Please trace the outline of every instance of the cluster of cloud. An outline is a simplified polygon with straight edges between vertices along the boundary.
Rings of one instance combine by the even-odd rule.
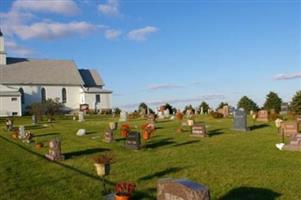
[[[107,0],[109,1],[105,4],[99,4],[98,6],[98,10],[103,14],[109,16],[120,16],[119,5],[119,1],[117,0]]]
[[[153,85],[149,85],[148,88],[150,90],[156,90],[169,89],[174,89],[181,88],[185,87],[181,85],[169,84],[155,84]]]
[[[273,77],[274,80],[285,80],[296,79],[301,78],[301,72],[295,72],[297,73],[285,74],[278,74]]]
[[[74,16],[80,14],[81,12],[75,0],[57,0],[53,1],[45,0],[36,1],[28,0],[17,0],[12,3],[11,9],[7,12],[0,12],[1,29],[8,38],[9,36],[13,43],[13,38],[16,37],[23,39],[21,40],[38,39],[50,40],[63,38],[75,35],[86,35],[95,32],[102,32],[105,38],[110,40],[115,39],[121,36],[123,32],[112,27],[100,24],[95,24],[85,21],[80,21],[60,22],[47,19],[41,19],[36,13],[44,13],[68,16]],[[156,32],[158,29],[152,26],[148,26],[132,30],[127,33],[126,38],[130,40],[143,41],[152,33]],[[120,7],[119,0],[108,0],[107,3],[98,5],[99,12],[108,16],[120,16]],[[5,45],[10,50],[12,50],[12,45]]]
[[[25,47],[21,46],[17,44],[16,43],[16,42],[9,40],[7,40],[5,44],[6,44],[6,48],[10,49],[11,52],[17,55],[24,56],[29,56],[34,54],[34,51]]]

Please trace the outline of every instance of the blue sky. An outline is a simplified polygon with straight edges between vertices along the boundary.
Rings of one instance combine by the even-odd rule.
[[[211,106],[215,106],[222,101],[227,102],[235,106],[240,97],[246,95],[250,97],[261,106],[265,99],[266,94],[270,91],[276,91],[284,101],[290,101],[295,92],[301,89],[301,1],[169,1],[99,0],[74,1],[70,0],[58,1],[15,1],[1,0],[0,14],[1,20],[1,28],[6,37],[6,48],[9,56],[14,56],[57,59],[74,59],[79,68],[95,68],[101,73],[107,88],[114,90],[113,105],[128,109],[134,108],[141,102],[145,102],[151,106],[155,107],[165,102],[169,102],[178,108],[188,104],[196,106],[203,100],[207,101]]]

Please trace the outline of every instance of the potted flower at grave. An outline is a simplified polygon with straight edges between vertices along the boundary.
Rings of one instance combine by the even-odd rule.
[[[122,137],[127,137],[129,132],[130,132],[130,126],[127,124],[123,124],[120,129],[120,133]]]
[[[12,138],[17,140],[19,135],[17,131],[16,131],[14,132],[13,132],[11,136]]]
[[[40,149],[45,145],[41,142],[38,142],[37,137],[35,140],[35,147],[36,149]]]
[[[136,185],[134,183],[130,183],[124,182],[122,183],[118,183],[115,187],[115,192],[116,192],[115,196],[115,200],[130,200],[133,192],[135,191]]]
[[[110,165],[113,159],[113,156],[108,154],[104,154],[93,158],[94,162],[94,167],[95,165],[96,171],[98,176],[104,176],[109,175],[110,171]]]
[[[155,129],[154,125],[149,123],[150,124],[146,124],[142,125],[143,135],[143,139],[146,140],[150,139],[151,134],[155,131]]]

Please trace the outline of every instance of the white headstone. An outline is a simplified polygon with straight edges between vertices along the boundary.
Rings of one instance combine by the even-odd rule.
[[[84,112],[80,112],[82,111],[78,112],[78,120],[79,122],[83,122],[84,120]]]
[[[202,106],[201,109],[200,114],[203,115],[204,113],[204,108]]]
[[[127,120],[127,112],[123,111],[120,113],[120,117],[119,121],[122,122],[128,121]]]
[[[19,139],[24,139],[25,137],[25,128],[22,124],[20,127],[19,125]]]
[[[78,136],[82,136],[86,135],[86,130],[84,129],[79,129],[76,134]]]
[[[164,119],[164,115],[162,111],[159,111],[158,114],[158,118],[160,119]]]
[[[165,118],[169,118],[170,116],[170,114],[169,109],[166,109],[166,111],[165,109],[163,113],[164,117]]]

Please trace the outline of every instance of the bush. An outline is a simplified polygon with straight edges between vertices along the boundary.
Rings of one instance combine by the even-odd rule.
[[[212,117],[216,119],[225,117],[223,115],[223,114],[216,112],[212,112],[210,113]]]
[[[282,101],[276,93],[272,92],[271,92],[266,96],[266,100],[264,104],[264,109],[268,110],[269,111],[273,109],[277,113],[279,113],[281,109],[281,105]]]
[[[100,114],[103,115],[108,115],[112,114],[112,109],[101,109],[101,110]]]

